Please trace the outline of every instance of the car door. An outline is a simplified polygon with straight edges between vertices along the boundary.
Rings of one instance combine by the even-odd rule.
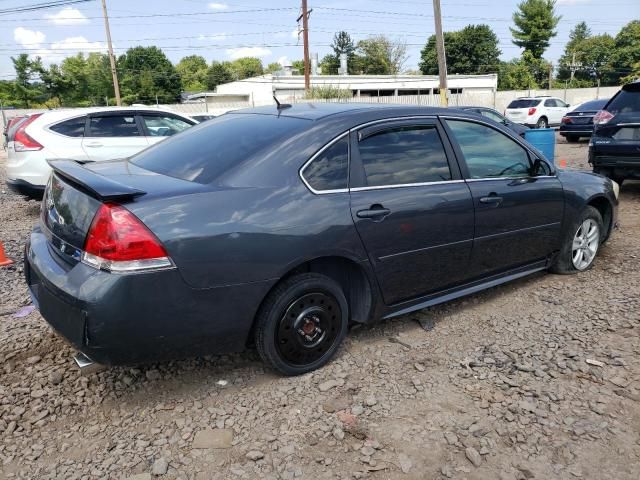
[[[464,176],[472,194],[475,208],[475,233],[469,271],[471,276],[480,277],[545,260],[550,254],[559,248],[564,205],[564,196],[562,186],[550,167],[542,160],[534,161],[532,153],[516,140],[493,126],[468,119],[447,118],[445,124]]]
[[[559,117],[559,110],[556,106],[555,99],[547,99],[543,101],[544,111],[543,115],[547,117],[548,121],[548,125],[552,125],[559,124],[561,119],[561,114]]]
[[[92,114],[89,117],[85,135],[82,142],[82,147],[90,161],[98,161],[114,159],[127,158],[144,149],[149,145],[134,112],[101,112]]]
[[[464,279],[470,256],[473,236],[473,203],[469,189],[462,179],[450,147],[437,119],[421,119],[383,122],[351,132],[350,194],[352,217],[375,270],[385,303],[392,304],[452,286]]]
[[[563,101],[559,99],[554,99],[558,114],[559,119],[558,120],[558,124],[560,124],[562,119],[566,114],[569,110],[569,104],[568,104]]]
[[[141,112],[139,116],[147,141],[150,145],[158,142],[166,138],[189,128],[196,122],[188,122],[184,119],[172,114],[161,112]]]

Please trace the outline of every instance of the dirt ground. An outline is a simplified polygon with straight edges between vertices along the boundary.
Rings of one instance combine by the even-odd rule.
[[[353,330],[334,361],[319,371],[296,378],[282,378],[265,368],[255,352],[166,363],[136,368],[116,368],[81,377],[71,362],[72,349],[53,333],[36,311],[19,318],[14,313],[30,303],[20,264],[0,270],[0,478],[49,479],[131,478],[204,479],[352,479],[587,479],[638,480],[640,471],[640,182],[627,182],[621,190],[620,229],[602,249],[593,270],[572,277],[541,274],[373,327]],[[4,191],[4,156],[0,157],[0,237],[11,257],[19,260],[26,236],[37,219],[39,205]],[[571,145],[558,138],[557,156],[573,168],[586,168],[586,142]],[[419,320],[433,328],[424,330]]]

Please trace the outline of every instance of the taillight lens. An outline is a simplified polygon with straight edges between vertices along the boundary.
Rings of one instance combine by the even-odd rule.
[[[44,147],[29,135],[25,131],[26,127],[43,114],[33,114],[19,126],[14,135],[14,148],[16,152],[39,151]]]
[[[153,270],[175,267],[163,246],[157,238],[141,221],[125,208],[116,204],[106,203],[101,206],[95,215],[86,238],[82,260],[85,263],[96,268],[116,273],[123,273],[147,270]]]
[[[605,124],[609,122],[614,116],[614,115],[609,112],[605,110],[600,110],[593,118],[593,123],[596,125]]]
[[[529,116],[534,115],[536,113],[536,109],[535,107],[531,107],[530,109],[529,107],[528,114]]]
[[[565,124],[569,124],[573,122],[571,118],[566,116],[565,116],[561,118],[561,123]]]

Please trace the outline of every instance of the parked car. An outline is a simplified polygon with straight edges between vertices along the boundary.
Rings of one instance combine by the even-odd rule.
[[[590,137],[593,131],[593,118],[607,103],[609,99],[598,99],[580,104],[570,111],[562,118],[559,130],[559,134],[564,137],[569,142],[576,142],[582,137]]]
[[[254,343],[264,361],[286,375],[301,374],[322,366],[334,355],[351,324],[387,319],[466,295],[545,269],[570,274],[588,269],[616,222],[618,187],[611,180],[588,172],[559,171],[511,130],[475,115],[449,109],[355,104],[302,104],[287,108],[266,107],[230,113],[194,127],[125,160],[85,164],[62,160],[50,162],[54,170],[45,193],[42,216],[27,242],[24,275],[43,317],[85,355],[84,363],[129,364],[181,356],[238,351]]]
[[[215,118],[215,115],[207,113],[198,113],[194,114],[190,114],[190,118],[194,119],[200,123]]]
[[[560,125],[562,117],[566,114],[570,105],[558,98],[545,96],[539,96],[535,97],[523,97],[513,100],[507,107],[505,111],[505,115],[510,121],[531,127],[540,128],[545,128]]]
[[[526,130],[529,130],[529,127],[512,122],[497,111],[491,108],[486,107],[468,106],[464,106],[460,107],[455,107],[463,110],[479,114],[496,122],[504,125],[508,128],[512,130],[517,134],[523,137]]]
[[[128,157],[167,137],[186,129],[197,123],[189,117],[152,108],[105,107],[89,109],[60,109],[31,115],[16,128],[13,142],[8,142],[7,184],[12,191],[33,198],[41,198],[51,170],[47,163],[48,159],[65,158],[87,162],[107,160]]]
[[[589,145],[589,162],[593,167],[593,171],[608,176],[620,184],[626,179],[640,179],[640,80],[636,82],[624,85],[621,89],[604,107],[593,119],[594,129]]]

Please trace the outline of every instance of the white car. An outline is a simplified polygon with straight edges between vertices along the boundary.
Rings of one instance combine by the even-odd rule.
[[[33,198],[41,198],[51,170],[47,163],[47,159],[64,158],[87,162],[108,160],[128,157],[167,137],[184,130],[198,123],[189,117],[175,113],[151,108],[137,107],[104,107],[84,109],[67,109],[55,110],[29,116],[27,120],[21,123],[8,143],[7,184],[12,191]]]
[[[567,112],[570,105],[558,98],[546,96],[539,96],[535,97],[523,97],[513,100],[507,107],[505,111],[505,115],[510,121],[531,127],[540,128],[546,128],[550,126],[556,126],[560,125],[562,118]]]

